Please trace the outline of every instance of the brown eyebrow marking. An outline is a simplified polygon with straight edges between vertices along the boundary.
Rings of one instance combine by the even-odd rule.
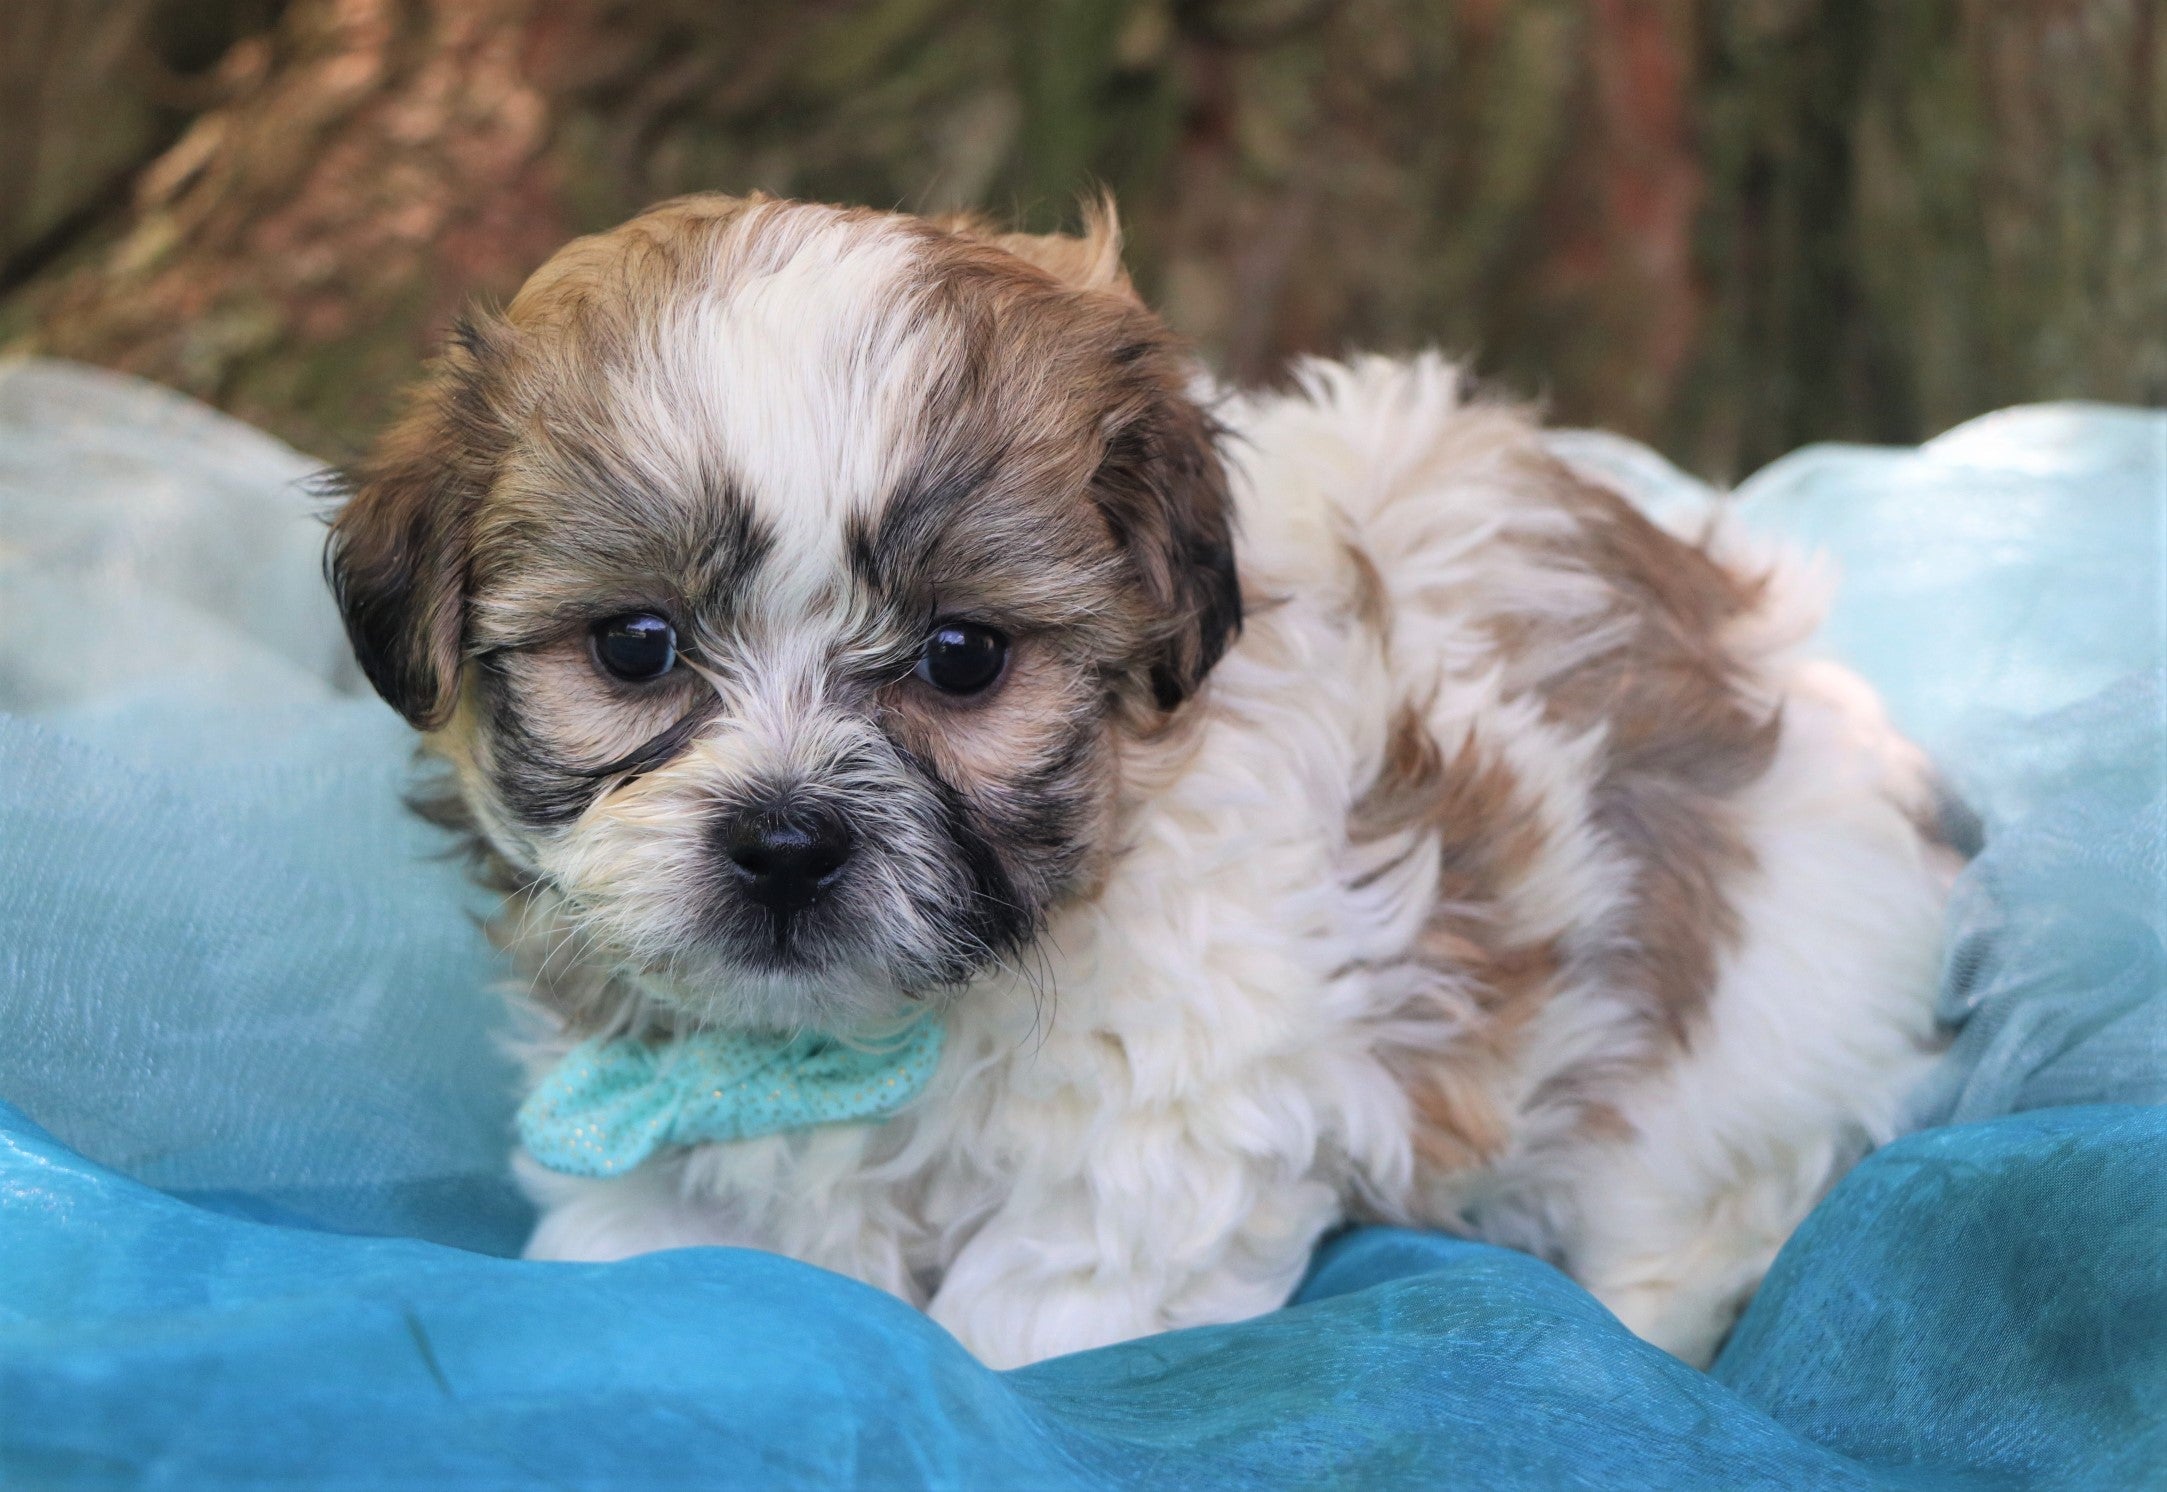
[[[622,777],[629,781],[659,768],[680,753],[700,728],[712,720],[719,710],[719,705],[711,701],[690,711],[672,725],[622,757],[598,767],[569,769],[572,775],[592,780]]]
[[[927,555],[962,504],[991,481],[1006,451],[993,447],[964,460],[951,458],[905,476],[875,519],[863,513],[853,513],[846,524],[845,547],[853,577],[875,595],[890,599],[919,579]]]
[[[584,767],[568,761],[537,725],[535,703],[511,673],[509,653],[477,658],[477,702],[487,723],[488,747],[483,765],[507,809],[520,821],[539,828],[557,828],[580,818],[611,778],[633,779],[658,769],[682,751],[698,730],[721,710],[720,701],[710,698],[693,704],[685,715],[626,754],[598,766]]]

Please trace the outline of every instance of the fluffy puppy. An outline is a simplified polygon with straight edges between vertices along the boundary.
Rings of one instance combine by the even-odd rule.
[[[861,1278],[926,1308],[987,1362],[1004,1365],[1280,1306],[1321,1234],[1349,1217],[1445,1228],[1555,1260],[1651,1342],[1704,1361],[1784,1239],[1845,1163],[1889,1131],[1935,1039],[1929,1010],[1947,882],[1925,765],[1853,676],[1800,655],[1815,612],[1792,579],[1718,531],[1678,538],[1552,458],[1523,413],[1476,400],[1437,357],[1302,364],[1286,393],[1218,391],[1130,290],[1108,220],[1071,239],[764,198],[696,197],[565,247],[499,316],[469,323],[351,485],[327,557],[361,665],[449,767],[458,806],[511,895],[502,924],[549,1022],[538,1063],[599,1032],[655,1039],[709,1027],[813,1028],[843,1036],[936,1009],[947,1043],[927,1091],[893,1118],[676,1148],[609,1180],[522,1170],[543,1212],[530,1255],[591,1261],[698,1243],[773,1249]]]

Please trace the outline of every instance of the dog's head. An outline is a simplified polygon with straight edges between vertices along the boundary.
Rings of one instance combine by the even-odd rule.
[[[1128,290],[1110,223],[1098,218],[1083,238],[996,236],[974,226],[763,199],[691,198],[568,246],[531,278],[504,315],[464,326],[400,421],[356,473],[326,558],[359,660],[379,691],[456,763],[471,812],[498,853],[557,892],[585,940],[724,1020],[846,1024],[962,982],[1023,944],[1106,853],[1121,739],[1162,723],[1199,685],[1241,624],[1225,478],[1182,351]]]

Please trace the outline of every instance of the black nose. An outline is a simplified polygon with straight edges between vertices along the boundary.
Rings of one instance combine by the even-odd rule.
[[[853,836],[838,814],[819,806],[793,804],[740,810],[725,822],[721,830],[722,848],[737,872],[743,892],[752,900],[777,912],[793,912],[811,903],[835,879],[850,854]]]

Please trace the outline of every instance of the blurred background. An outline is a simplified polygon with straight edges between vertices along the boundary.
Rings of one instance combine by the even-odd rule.
[[[182,388],[334,461],[351,455],[464,300],[505,297],[560,241],[681,191],[749,189],[926,210],[973,206],[1038,229],[1074,221],[1077,193],[1102,182],[1119,196],[1142,289],[1228,375],[1261,382],[1299,352],[1442,345],[1561,419],[1640,436],[1701,475],[1731,479],[1811,439],[1917,441],[1982,410],[2051,397],[2167,404],[2167,0],[590,0],[0,0],[0,347],[87,359]]]

